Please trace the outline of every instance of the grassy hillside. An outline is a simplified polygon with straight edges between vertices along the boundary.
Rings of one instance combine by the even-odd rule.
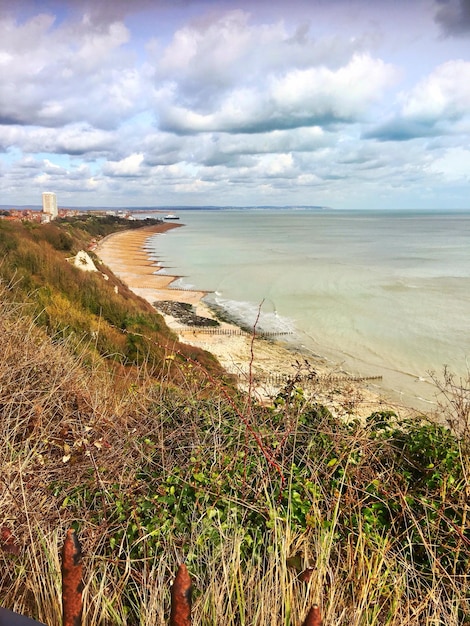
[[[57,553],[69,525],[76,526],[85,551],[85,624],[167,624],[170,581],[183,557],[194,580],[194,624],[210,625],[300,625],[311,603],[318,602],[327,625],[458,625],[470,620],[468,572],[470,563],[468,427],[470,410],[463,387],[448,377],[445,387],[449,400],[440,417],[452,421],[456,432],[423,419],[400,421],[391,413],[373,413],[365,423],[339,421],[324,407],[306,399],[296,385],[287,385],[271,407],[261,407],[227,385],[213,361],[202,353],[180,354],[162,319],[131,294],[116,297],[111,283],[77,271],[63,259],[85,244],[89,231],[74,223],[46,228],[0,222],[2,257],[0,295],[0,426],[2,433],[0,519],[0,596],[2,605],[23,612],[49,624],[60,624],[60,565]],[[139,330],[139,343],[128,344],[128,337]]]
[[[94,355],[105,356],[122,365],[145,365],[158,376],[172,367],[167,355],[179,352],[200,362],[207,368],[221,372],[211,355],[195,348],[177,344],[175,336],[166,327],[161,316],[145,301],[137,297],[124,286],[106,268],[100,267],[109,279],[104,281],[102,273],[84,272],[66,260],[82,249],[86,249],[91,240],[125,228],[135,228],[153,221],[134,222],[114,217],[85,216],[61,220],[45,225],[30,223],[0,221],[0,277],[14,298],[27,300],[30,312],[36,324],[44,327],[54,339],[67,338],[80,354],[86,349],[91,359]],[[119,293],[114,290],[117,284]]]

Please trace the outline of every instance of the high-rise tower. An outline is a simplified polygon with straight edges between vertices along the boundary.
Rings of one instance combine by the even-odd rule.
[[[56,194],[52,192],[42,192],[42,207],[43,213],[48,214],[51,220],[56,218],[58,216],[57,201]]]

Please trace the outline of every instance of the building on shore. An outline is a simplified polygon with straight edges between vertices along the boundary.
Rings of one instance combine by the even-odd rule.
[[[56,194],[52,192],[42,192],[42,210],[44,221],[49,221],[54,219],[58,217],[57,199]]]

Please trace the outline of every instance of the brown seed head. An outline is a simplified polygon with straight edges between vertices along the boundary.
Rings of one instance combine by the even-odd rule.
[[[82,614],[82,592],[83,588],[82,577],[82,558],[81,547],[74,529],[69,529],[67,532],[62,552],[62,592],[63,614],[63,626],[80,626]]]
[[[320,612],[318,605],[314,604],[311,608],[302,626],[322,626],[322,620]]]
[[[176,577],[171,589],[171,603],[170,626],[190,626],[191,622],[191,608],[192,582],[185,564],[184,563],[179,566]]]

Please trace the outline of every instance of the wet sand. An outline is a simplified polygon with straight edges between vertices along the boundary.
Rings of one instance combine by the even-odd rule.
[[[289,349],[280,343],[257,338],[247,333],[240,334],[240,330],[236,325],[219,321],[219,331],[213,332],[184,324],[175,317],[162,313],[166,323],[178,336],[180,341],[207,350],[216,356],[223,367],[229,372],[238,376],[241,388],[253,391],[263,402],[274,396],[283,385],[281,381],[299,372],[307,377],[314,372],[312,381],[299,384],[307,389],[311,387],[317,401],[325,404],[336,413],[351,417],[364,417],[374,411],[392,407],[390,403],[373,391],[364,383],[351,380],[344,372],[334,371],[321,358],[306,365],[304,355]],[[152,304],[158,310],[158,301],[180,302],[192,305],[196,315],[215,319],[215,315],[203,301],[208,292],[175,288],[171,286],[178,277],[169,273],[159,261],[152,257],[155,253],[155,245],[148,245],[148,239],[157,233],[164,233],[181,225],[165,223],[116,233],[103,239],[95,249],[97,255],[132,291]],[[394,410],[401,412],[401,407],[393,406]]]

